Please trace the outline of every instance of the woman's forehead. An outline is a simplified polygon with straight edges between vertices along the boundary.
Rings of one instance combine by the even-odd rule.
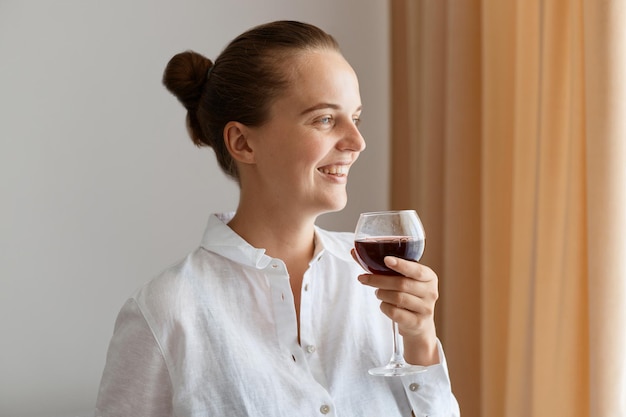
[[[288,86],[277,99],[301,101],[309,106],[311,101],[326,101],[341,104],[346,101],[350,102],[356,100],[360,103],[360,96],[357,76],[352,68],[341,54],[332,50],[315,50],[297,54],[284,62]]]

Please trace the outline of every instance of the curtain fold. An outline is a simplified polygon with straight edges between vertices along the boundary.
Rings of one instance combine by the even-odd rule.
[[[515,3],[507,1],[481,2],[481,34],[482,54],[479,58],[481,63],[482,99],[480,106],[482,131],[481,146],[482,155],[480,196],[482,204],[480,217],[475,220],[481,223],[482,236],[480,252],[481,268],[479,278],[482,292],[481,319],[482,333],[481,344],[482,370],[474,382],[481,388],[481,400],[478,412],[472,413],[470,417],[506,417],[505,411],[508,401],[505,395],[507,378],[510,374],[507,357],[510,341],[507,336],[510,313],[509,308],[512,285],[509,276],[511,265],[510,237],[512,228],[513,176],[511,168],[514,164],[513,141],[514,113],[508,110],[514,98],[514,75]],[[448,320],[445,324],[453,328],[462,326],[462,318],[454,321]],[[458,386],[461,402],[468,400],[463,386]]]
[[[626,5],[619,1],[602,1],[584,0],[585,29],[585,74],[587,119],[586,130],[587,136],[586,149],[588,165],[587,173],[588,195],[589,312],[591,348],[590,360],[591,416],[626,416],[626,67]]]
[[[439,273],[441,295],[436,322],[448,356],[453,385],[464,416],[498,417],[505,416],[626,416],[626,150],[626,28],[626,8],[618,1],[519,0],[507,2],[496,0],[391,0],[392,36],[392,208],[416,207],[427,229],[428,242],[424,260]]]
[[[588,338],[586,312],[585,206],[584,155],[584,117],[581,60],[583,42],[580,33],[580,9],[575,7],[573,2],[527,2],[514,13],[515,22],[513,71],[514,77],[512,104],[496,109],[484,108],[487,117],[492,118],[503,112],[511,112],[513,116],[513,136],[512,227],[509,242],[511,262],[508,278],[511,285],[509,309],[506,390],[506,416],[586,415],[588,407],[587,393],[588,369]]]

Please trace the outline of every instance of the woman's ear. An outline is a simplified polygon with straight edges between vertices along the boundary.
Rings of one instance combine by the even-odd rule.
[[[227,123],[224,129],[224,141],[227,148],[233,159],[242,163],[251,164],[255,162],[254,153],[248,142],[249,131],[248,127],[239,122],[232,121]]]

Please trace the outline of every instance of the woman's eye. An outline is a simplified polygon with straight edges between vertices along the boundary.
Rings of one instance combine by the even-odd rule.
[[[359,125],[361,121],[360,117],[353,117],[353,122],[356,126],[360,126]]]
[[[332,123],[332,117],[330,116],[324,116],[319,119],[320,124],[327,125]]]

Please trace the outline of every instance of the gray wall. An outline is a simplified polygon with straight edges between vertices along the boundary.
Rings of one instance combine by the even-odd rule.
[[[159,83],[165,64],[173,54],[191,48],[214,58],[231,38],[257,23],[283,18],[303,20],[319,25],[336,36],[360,77],[364,110],[362,130],[369,146],[351,173],[349,206],[341,213],[323,216],[321,225],[338,230],[352,230],[360,211],[386,208],[388,199],[389,63],[388,7],[386,0],[256,0],[170,1],[0,0],[0,417],[69,417],[86,415],[92,410],[109,340],[118,309],[134,289],[197,246],[209,212],[235,209],[238,188],[220,173],[211,150],[195,148],[185,135],[183,107]]]

